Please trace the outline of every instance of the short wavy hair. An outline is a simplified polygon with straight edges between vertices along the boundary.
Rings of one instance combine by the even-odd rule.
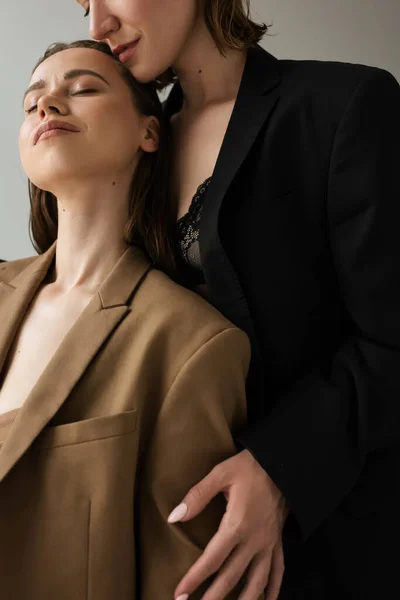
[[[217,47],[222,55],[226,55],[226,51],[230,49],[241,50],[245,50],[259,43],[270,27],[263,23],[257,23],[250,18],[251,8],[251,0],[204,0],[204,7],[205,11],[204,18],[209,31],[212,36]],[[158,77],[157,81],[160,88],[161,88],[177,80],[171,68]]]

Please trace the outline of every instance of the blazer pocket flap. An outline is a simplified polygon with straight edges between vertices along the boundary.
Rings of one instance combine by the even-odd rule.
[[[50,448],[99,440],[128,434],[136,429],[137,421],[137,411],[134,410],[107,416],[91,418],[80,421],[49,427],[43,431],[38,440],[41,447]]]

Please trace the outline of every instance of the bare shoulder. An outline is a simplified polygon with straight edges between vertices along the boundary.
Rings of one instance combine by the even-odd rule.
[[[23,258],[8,262],[0,263],[0,281],[7,283],[11,281],[28,266],[34,261],[37,260],[37,256],[33,256],[31,257]]]

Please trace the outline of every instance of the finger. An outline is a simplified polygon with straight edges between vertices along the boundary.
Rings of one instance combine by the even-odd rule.
[[[217,572],[236,547],[236,541],[224,532],[223,519],[217,532],[210,541],[199,559],[194,564],[180,582],[175,591],[176,598],[184,594],[191,594],[212,575]]]
[[[246,546],[237,546],[235,550],[228,559],[220,571],[212,584],[203,597],[203,600],[221,600],[227,597],[227,596],[239,582],[247,569],[255,553]]]
[[[202,512],[215,496],[217,496],[222,490],[222,475],[223,471],[217,466],[202,480],[191,489],[182,501],[171,513],[168,518],[168,523],[184,522],[192,519]]]
[[[257,556],[253,561],[249,569],[247,579],[247,583],[238,600],[257,600],[263,596],[265,588],[267,587],[272,561],[272,557],[271,553],[264,553]]]
[[[265,600],[277,600],[280,590],[282,582],[284,571],[284,559],[283,550],[281,546],[275,548],[272,559],[271,568],[268,583],[267,592]]]

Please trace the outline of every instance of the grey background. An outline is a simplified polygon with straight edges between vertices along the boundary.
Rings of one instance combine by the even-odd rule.
[[[17,139],[19,127],[23,116],[21,99],[28,82],[33,65],[49,44],[56,41],[69,41],[88,37],[87,21],[83,19],[83,10],[72,0],[22,0],[18,2],[4,1],[1,13],[3,27],[0,42],[0,257],[9,260],[34,254],[28,235],[29,202],[25,175],[20,164]],[[270,35],[264,39],[263,46],[273,54],[282,58],[332,60],[369,64],[390,70],[400,81],[400,0],[301,0],[253,0],[253,14],[255,18],[272,24]]]

